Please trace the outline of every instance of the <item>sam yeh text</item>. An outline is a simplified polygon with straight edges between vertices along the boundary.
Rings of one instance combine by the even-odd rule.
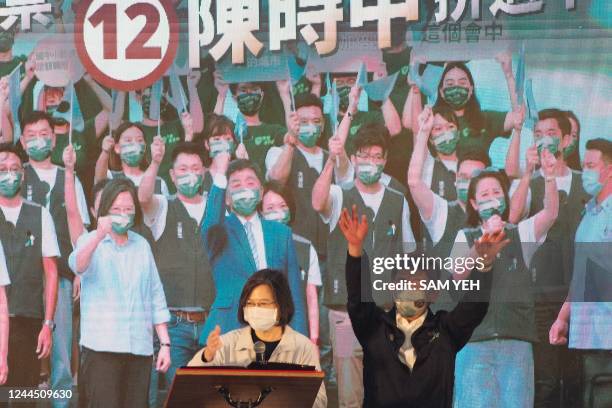
[[[480,281],[476,280],[464,279],[466,280],[402,280],[394,282],[385,282],[382,280],[376,280],[372,282],[374,290],[379,291],[432,291],[449,290],[476,291],[480,290]]]

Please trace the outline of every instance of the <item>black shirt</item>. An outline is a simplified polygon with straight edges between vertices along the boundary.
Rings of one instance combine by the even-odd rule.
[[[258,338],[254,330],[252,328],[251,330],[251,334],[252,340],[254,344],[258,341],[264,342],[265,346],[265,350],[264,357],[265,361],[269,361],[272,354],[280,342],[280,340],[271,342],[267,342],[262,340]]]

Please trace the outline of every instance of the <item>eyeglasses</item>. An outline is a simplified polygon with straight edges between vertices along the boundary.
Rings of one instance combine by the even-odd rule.
[[[268,300],[262,301],[250,301],[250,300],[246,302],[246,306],[249,307],[256,307],[269,308],[273,308],[276,304],[276,302],[272,301],[266,301]]]
[[[363,160],[371,160],[375,161],[380,162],[385,160],[385,155],[382,155],[378,154],[372,155],[365,153],[356,153],[356,157]]]

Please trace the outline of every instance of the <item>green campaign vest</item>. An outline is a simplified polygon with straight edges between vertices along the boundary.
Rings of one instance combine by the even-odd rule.
[[[129,178],[121,171],[112,171],[111,169],[111,173],[113,177],[113,179],[125,179],[129,180]],[[162,180],[160,177],[156,177],[156,181],[154,190],[154,194],[162,194],[161,186]]]
[[[538,296],[538,300],[563,301],[567,293],[572,275],[574,252],[574,239],[576,231],[582,217],[584,206],[591,197],[582,189],[581,173],[572,170],[572,178],[569,195],[562,191],[559,192],[559,214],[554,224],[549,230],[545,241],[538,249],[533,256],[530,267],[532,275],[535,279]],[[531,205],[529,211],[529,217],[533,216],[543,208],[545,184],[545,179],[541,175],[532,179],[530,183],[531,195]]]
[[[61,257],[57,259],[58,274],[62,277],[72,281],[74,276],[67,263],[69,256],[73,250],[72,243],[70,239],[65,203],[64,187],[65,173],[63,168],[58,167],[55,184],[49,196],[49,204],[48,208],[54,222]],[[47,196],[49,189],[49,185],[39,179],[38,175],[31,165],[27,164],[24,167],[25,176],[21,194],[26,200],[34,202],[46,208]]]
[[[489,306],[487,314],[482,322],[472,334],[470,341],[479,341],[499,338],[514,339],[532,342],[537,342],[534,311],[533,286],[528,269],[525,264],[518,229],[514,224],[505,227],[507,238],[511,241],[501,252],[493,265],[493,269],[489,273],[493,273]],[[468,244],[471,247],[476,239],[480,238],[482,234],[480,227],[464,229]]]
[[[200,226],[188,213],[181,201],[176,198],[168,199],[168,208],[164,232],[154,246],[154,255],[166,297],[167,305],[174,308],[189,307],[200,307],[209,310],[215,295],[215,290],[209,262],[200,233]]]
[[[306,297],[306,288],[308,281],[308,275],[310,264],[310,250],[311,242],[305,238],[299,235],[294,233],[293,235],[293,242],[295,247],[297,260],[300,271],[300,275],[302,286],[303,292]]]
[[[329,231],[329,227],[321,220],[320,215],[312,208],[312,192],[314,185],[320,174],[317,170],[309,166],[304,156],[300,150],[296,149],[294,154],[289,177],[287,184],[292,190],[296,207],[291,228],[297,234],[311,241],[320,258],[326,259],[327,242]],[[328,153],[323,151],[323,164],[328,158]]]
[[[430,189],[448,201],[453,201],[457,199],[457,196],[455,183],[456,177],[453,171],[448,170],[442,161],[436,158],[434,161],[431,184]]]
[[[43,279],[44,273],[42,257],[42,209],[40,205],[24,200],[19,215],[16,226],[6,220],[0,210],[0,238],[4,250],[11,284],[5,289],[8,299],[9,311],[10,315],[42,319],[44,315],[43,302]]]
[[[357,188],[353,186],[342,190],[343,198],[342,208],[351,208],[356,204],[359,214],[365,214],[370,227],[363,248],[368,255],[371,264],[376,257],[393,257],[397,254],[403,254],[402,239],[402,215],[404,196],[400,193],[385,186],[384,195],[377,214],[365,205]],[[328,240],[328,264],[324,278],[324,298],[323,303],[330,308],[341,309],[346,308],[347,298],[347,293],[345,277],[345,268],[347,249],[347,244],[339,226],[337,224]],[[371,291],[372,299],[380,305],[389,305],[392,299],[387,293]],[[391,282],[392,271],[387,271],[379,275],[374,274],[370,265],[370,280],[380,279],[384,282]]]

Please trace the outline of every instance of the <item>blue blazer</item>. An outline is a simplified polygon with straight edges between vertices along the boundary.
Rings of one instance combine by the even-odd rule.
[[[225,190],[213,185],[209,193],[205,216],[201,228],[201,233],[205,247],[211,260],[212,273],[216,289],[216,296],[200,336],[200,344],[204,345],[210,332],[216,325],[220,326],[222,334],[241,327],[237,317],[239,301],[243,287],[250,276],[256,272],[256,266],[244,228],[237,216],[232,213],[226,217]],[[308,337],[306,307],[291,229],[280,222],[261,220],[268,268],[283,271],[288,280],[295,308],[295,312],[290,326]],[[208,231],[214,225],[222,225],[227,235],[227,241],[224,249],[213,259],[208,239]]]

